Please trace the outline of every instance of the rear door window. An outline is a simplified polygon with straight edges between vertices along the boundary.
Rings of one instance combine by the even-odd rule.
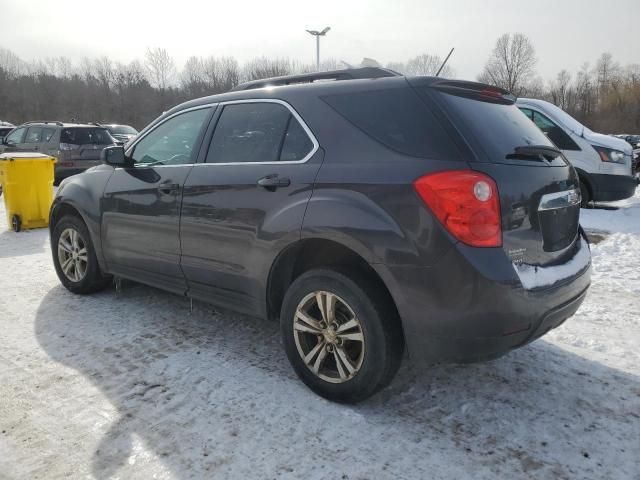
[[[206,159],[207,163],[256,163],[286,161],[301,161],[313,150],[313,144],[309,136],[297,119],[288,108],[281,104],[269,102],[251,102],[226,105],[222,111],[214,132]]]
[[[411,87],[394,89],[380,90],[326,96],[322,99],[349,121],[372,138],[391,149],[410,156],[442,160],[460,160],[460,155],[454,143],[427,105],[415,92]]]
[[[42,142],[49,142],[55,132],[55,129],[49,128],[43,128],[42,133]]]
[[[30,127],[27,132],[25,143],[40,143],[42,138],[42,127]]]
[[[66,128],[62,130],[60,142],[71,145],[110,145],[114,143],[112,138],[106,129],[102,128],[80,127],[82,128]]]
[[[304,158],[313,148],[313,144],[309,136],[298,121],[293,115],[290,115],[289,122],[285,135],[279,159],[282,161],[298,161]]]

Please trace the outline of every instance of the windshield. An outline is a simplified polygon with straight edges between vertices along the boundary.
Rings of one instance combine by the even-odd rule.
[[[113,134],[118,134],[135,135],[139,132],[132,127],[125,125],[117,125],[119,126],[108,127],[109,131]]]
[[[86,127],[82,128],[66,128],[62,130],[60,142],[69,144],[78,145],[94,144],[103,145],[109,145],[115,143],[114,140],[106,129],[102,128],[95,128]]]
[[[589,133],[593,133],[593,132],[563,110],[555,105],[547,102],[544,105],[544,109],[561,124],[578,135],[582,135],[584,132]]]

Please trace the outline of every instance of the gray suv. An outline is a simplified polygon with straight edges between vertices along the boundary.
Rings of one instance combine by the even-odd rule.
[[[504,90],[478,83],[427,77],[402,77],[381,69],[359,69],[267,80],[242,85],[234,91],[184,103],[164,113],[128,145],[105,148],[104,165],[61,182],[50,213],[51,248],[54,266],[62,284],[73,293],[86,294],[105,288],[113,277],[125,278],[258,317],[279,320],[284,348],[296,373],[314,391],[334,401],[355,402],[372,395],[391,381],[406,351],[413,362],[462,362],[494,358],[534,340],[571,317],[583,301],[590,282],[591,251],[579,226],[580,194],[578,175],[559,150],[514,104],[515,98]]]
[[[67,177],[80,173],[89,168],[100,164],[100,155],[103,148],[115,144],[115,140],[106,128],[99,126],[70,123],[64,123],[56,121],[34,121],[25,123],[13,129],[2,141],[0,145],[0,153],[9,152],[37,152],[55,157],[57,161],[55,168],[55,179],[56,183]]]

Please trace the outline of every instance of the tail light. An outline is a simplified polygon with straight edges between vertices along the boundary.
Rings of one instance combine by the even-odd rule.
[[[440,222],[454,237],[468,245],[476,247],[498,247],[502,245],[501,219],[499,198],[497,186],[491,177],[481,173],[469,170],[455,170],[430,174],[417,179],[414,183],[417,192]]]

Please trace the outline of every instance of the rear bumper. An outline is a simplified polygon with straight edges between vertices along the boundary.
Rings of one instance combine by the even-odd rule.
[[[592,182],[593,192],[593,200],[598,201],[613,201],[625,199],[634,195],[636,188],[638,184],[637,179],[630,175],[589,174]]]
[[[423,363],[462,363],[496,358],[541,336],[559,325],[576,312],[584,299],[590,283],[591,256],[575,275],[561,280],[552,286],[528,290],[523,287],[513,266],[501,249],[478,249],[457,245],[434,267],[387,267],[391,277],[387,283],[395,300],[402,320],[407,348],[412,361]]]

